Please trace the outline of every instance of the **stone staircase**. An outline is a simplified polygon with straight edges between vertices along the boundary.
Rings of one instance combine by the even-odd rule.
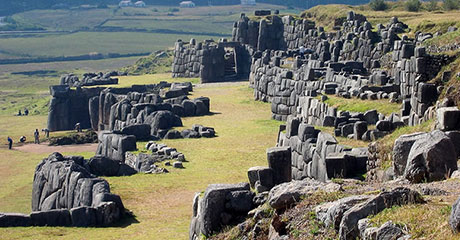
[[[224,81],[227,82],[231,81],[235,81],[237,80],[236,65],[235,67],[234,55],[231,53],[227,53],[225,56],[225,70]]]

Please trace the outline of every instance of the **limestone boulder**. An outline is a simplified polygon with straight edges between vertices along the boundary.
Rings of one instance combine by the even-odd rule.
[[[405,170],[404,177],[413,183],[419,183],[423,181],[436,181],[445,179],[449,177],[451,173],[457,170],[457,153],[455,147],[449,137],[445,133],[438,130],[435,130],[427,135],[426,137],[415,141],[409,153]]]
[[[269,205],[275,209],[283,209],[291,207],[299,201],[304,197],[312,194],[317,191],[322,190],[328,192],[335,192],[340,190],[340,185],[333,183],[324,183],[311,179],[304,179],[306,180],[296,181],[296,180],[278,185],[271,189],[269,193],[268,199]]]

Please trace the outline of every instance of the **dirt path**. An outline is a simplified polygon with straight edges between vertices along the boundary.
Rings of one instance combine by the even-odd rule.
[[[67,152],[65,153],[74,152],[96,152],[97,146],[99,144],[86,144],[72,145],[54,146],[50,146],[46,144],[48,143],[43,143],[41,144],[27,144],[20,146],[13,147],[14,150],[31,153],[50,153],[50,154],[54,152]]]

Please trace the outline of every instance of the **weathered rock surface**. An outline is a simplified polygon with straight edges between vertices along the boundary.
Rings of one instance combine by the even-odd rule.
[[[390,208],[396,205],[402,205],[418,203],[423,203],[424,201],[419,193],[407,188],[401,187],[393,190],[389,192],[383,192],[376,196],[364,202],[353,207],[344,213],[340,225],[339,235],[341,240],[355,239],[359,236],[358,223],[359,220],[368,217],[366,216],[374,215],[380,212],[386,208]]]
[[[283,209],[291,206],[300,201],[303,196],[307,196],[319,190],[322,190],[328,192],[335,192],[340,190],[340,185],[333,183],[324,183],[311,179],[307,179],[299,181],[293,181],[281,184],[276,186],[269,191],[268,201],[271,207],[275,209]]]
[[[452,207],[452,210],[449,219],[449,224],[453,231],[457,233],[459,233],[460,231],[460,198],[458,198],[455,202]]]
[[[427,135],[425,138],[415,141],[410,151],[404,175],[406,179],[414,183],[419,183],[423,181],[436,181],[448,178],[453,171],[457,170],[457,153],[453,144],[449,137],[445,133],[438,130],[435,130]]]
[[[209,185],[203,195],[197,194],[194,199],[193,206],[193,214],[190,229],[190,234],[189,239],[200,239],[202,235],[208,237],[222,229],[222,226],[244,220],[244,216],[246,216],[247,212],[252,209],[252,202],[250,202],[254,196],[249,190],[250,187],[248,183],[242,183],[240,184],[215,184]]]
[[[121,162],[125,162],[125,153],[128,151],[135,151],[137,147],[136,144],[136,137],[132,135],[126,135],[103,131],[99,133],[99,144],[96,153],[98,155],[104,156],[110,159]]]
[[[58,153],[53,153],[49,157],[44,159],[36,168],[33,185],[32,196],[32,213],[29,215],[10,213],[0,213],[0,227],[33,226],[74,226],[78,227],[99,226],[108,226],[120,220],[124,213],[124,206],[119,196],[110,193],[109,185],[104,179],[97,178],[93,175],[84,167],[85,161],[82,157],[73,156],[65,157]]]
[[[324,223],[326,227],[334,227],[338,231],[344,213],[348,210],[354,206],[367,200],[372,196],[368,195],[355,195],[357,196],[352,196],[340,199],[336,201],[327,203],[320,205],[315,208],[316,215],[319,220]]]
[[[403,175],[407,164],[407,159],[411,150],[412,146],[417,140],[425,138],[427,135],[427,133],[412,133],[414,134],[402,135],[395,141],[393,149],[393,155],[392,157],[394,170],[396,175],[399,176]]]

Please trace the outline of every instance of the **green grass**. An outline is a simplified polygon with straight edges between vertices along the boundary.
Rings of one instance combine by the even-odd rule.
[[[219,21],[214,17],[205,17],[197,19],[192,18],[188,19],[128,19],[116,19],[107,21],[102,27],[115,27],[119,28],[140,29],[153,30],[151,31],[160,30],[171,30],[185,32],[199,32],[225,35],[229,37],[233,27],[233,22],[237,20],[238,16],[234,16],[234,21]]]
[[[209,183],[234,183],[247,181],[246,170],[250,167],[258,165],[267,165],[265,149],[275,145],[279,122],[270,119],[270,104],[252,101],[252,91],[247,87],[247,83],[233,83],[224,86],[214,85],[196,88],[192,97],[207,96],[211,98],[211,110],[215,115],[187,118],[183,119],[184,126],[189,127],[196,123],[215,127],[218,137],[211,139],[185,139],[163,141],[169,146],[174,147],[184,153],[188,162],[184,164],[185,169],[171,169],[170,174],[160,175],[137,174],[129,177],[117,177],[107,178],[113,192],[121,196],[126,207],[133,212],[139,222],[126,227],[96,228],[2,228],[0,233],[4,239],[36,239],[59,237],[63,239],[95,239],[185,239],[188,235],[188,229],[192,211],[191,205],[194,193],[204,190]],[[0,151],[6,161],[0,161],[0,210],[8,212],[30,212],[31,185],[35,166],[46,154],[23,153],[16,151],[8,151],[3,144]],[[16,136],[27,134],[33,129],[46,123],[46,116],[37,115],[24,118],[0,116],[0,137],[3,141],[5,134]],[[167,74],[156,76],[132,77],[129,83],[141,84],[151,77],[155,79],[167,78]],[[95,153],[77,153],[90,157]]]
[[[451,206],[442,199],[436,199],[428,204],[422,204],[399,206],[387,209],[376,215],[371,218],[371,223],[375,226],[379,227],[384,223],[390,220],[397,224],[400,224],[407,227],[412,239],[438,239],[442,240],[453,239],[460,239],[460,235],[454,235],[449,227],[447,219],[449,218]]]
[[[32,58],[39,57],[48,57],[69,56],[82,55],[96,52],[104,54],[113,53],[125,54],[134,53],[146,53],[169,48],[174,46],[174,42],[178,39],[182,39],[187,41],[191,38],[195,38],[199,41],[209,38],[205,36],[199,36],[171,34],[160,34],[129,32],[76,32],[78,33],[59,35],[47,35],[39,37],[11,38],[0,38],[0,51],[13,55]]]
[[[96,26],[102,23],[113,15],[113,9],[89,9],[87,10],[34,10],[16,14],[12,17],[15,21],[23,23],[29,23],[37,25],[48,30],[64,30],[68,31],[92,28],[94,26]]]
[[[355,112],[363,112],[370,110],[376,109],[380,113],[385,115],[389,115],[394,112],[399,112],[400,108],[400,104],[396,103],[389,103],[388,99],[376,100],[362,100],[354,98],[350,99],[347,99],[331,95],[328,95],[328,99],[324,102],[329,105],[338,108],[338,110]]]

